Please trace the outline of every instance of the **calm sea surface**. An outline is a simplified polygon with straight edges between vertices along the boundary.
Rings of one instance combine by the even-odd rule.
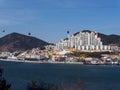
[[[115,66],[110,65],[104,66],[106,65],[91,65],[67,64],[42,64],[32,63],[28,63],[20,62],[22,63],[14,62],[8,62],[0,61],[0,66],[4,68],[4,73],[3,73],[5,78],[6,78],[8,82],[12,84],[11,90],[26,90],[27,83],[28,83],[32,80],[43,81],[51,83],[76,83],[80,82],[84,83],[85,87],[85,90],[98,90],[99,87],[99,90],[120,90],[120,66],[114,65]]]

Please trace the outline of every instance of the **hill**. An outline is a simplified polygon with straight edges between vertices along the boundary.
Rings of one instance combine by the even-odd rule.
[[[48,45],[49,43],[46,42],[37,38],[31,36],[27,36],[22,34],[16,33],[13,33],[9,34],[1,38],[0,39],[0,51],[8,51],[12,52],[18,50],[27,50],[38,47],[42,48],[44,45]]]
[[[120,36],[118,35],[110,34],[112,35],[107,35],[99,33],[98,32],[98,37],[101,37],[101,39],[104,45],[113,44],[115,44],[119,46],[120,44]]]

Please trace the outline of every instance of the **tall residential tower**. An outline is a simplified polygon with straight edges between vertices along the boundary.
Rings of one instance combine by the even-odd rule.
[[[88,50],[93,51],[97,51],[95,50],[100,51],[105,51],[110,50],[110,46],[108,45],[103,45],[103,44],[100,37],[97,36],[99,35],[95,32],[89,31],[83,31],[81,32],[80,32],[70,36],[67,36],[69,37],[65,39],[60,41],[60,42],[56,44],[57,48],[59,49],[74,48],[77,50],[86,51],[90,51]]]

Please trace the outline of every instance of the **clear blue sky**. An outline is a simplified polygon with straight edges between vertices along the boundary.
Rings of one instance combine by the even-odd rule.
[[[24,34],[28,35],[26,34],[31,31],[32,36],[37,37],[46,41],[55,43],[59,41],[61,39],[66,37],[67,36],[66,31],[69,30],[71,34],[87,29],[107,34],[120,34],[120,0],[0,0],[0,28],[1,32],[0,35],[1,37],[9,33],[16,32]],[[5,33],[1,33],[4,28],[6,31]]]

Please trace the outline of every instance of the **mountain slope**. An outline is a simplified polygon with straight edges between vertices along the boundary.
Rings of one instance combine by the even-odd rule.
[[[50,44],[42,40],[38,39],[34,37],[28,36],[22,34],[16,33],[12,33],[10,34],[9,34],[1,38],[0,39],[0,51],[8,51],[12,52],[18,50],[26,50],[38,47],[44,47],[42,46],[46,45]]]
[[[107,35],[99,33],[98,32],[98,36],[102,38],[101,39],[104,45],[113,44],[120,45],[120,36],[118,35]]]

